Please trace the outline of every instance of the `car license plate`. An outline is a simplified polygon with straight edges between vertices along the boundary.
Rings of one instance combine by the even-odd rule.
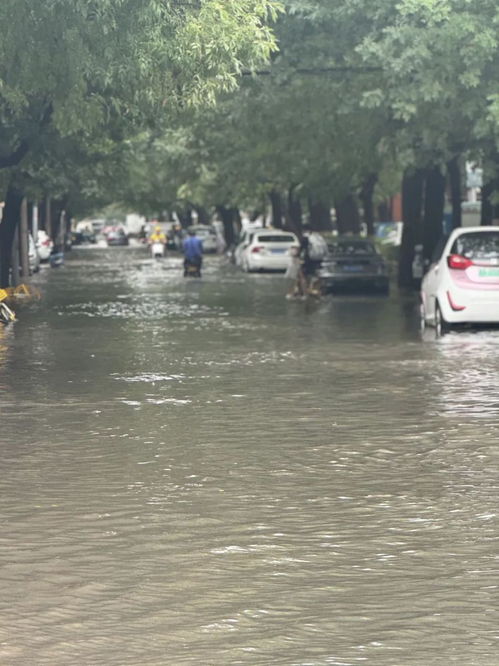
[[[343,270],[347,272],[362,272],[363,270],[363,266],[361,265],[345,265],[344,267],[343,265]]]
[[[499,277],[499,267],[497,268],[480,268],[479,271],[479,277]]]
[[[274,254],[282,254],[286,252],[286,250],[284,249],[273,249],[270,251]]]

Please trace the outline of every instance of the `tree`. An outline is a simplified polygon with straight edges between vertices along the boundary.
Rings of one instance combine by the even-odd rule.
[[[171,2],[167,0],[98,0],[50,0],[34,4],[26,0],[5,0],[0,7],[1,24],[8,27],[0,45],[0,169],[11,169],[4,191],[18,188],[31,168],[25,157],[38,150],[35,160],[39,161],[44,132],[49,131],[53,146],[70,139],[74,145],[82,144],[71,153],[77,159],[79,153],[85,153],[87,144],[99,143],[110,147],[146,129],[162,126],[184,107],[213,103],[218,92],[235,89],[238,75],[243,68],[253,69],[266,60],[276,44],[267,22],[275,17],[277,7],[272,0],[236,0],[230,3],[213,0],[196,3]],[[7,206],[3,221],[2,240],[9,245],[17,222],[16,206]],[[10,255],[10,247],[4,247],[1,254],[5,265]],[[49,148],[45,147],[46,161],[54,167]],[[9,267],[2,267],[3,283]],[[82,165],[76,161],[72,166],[75,171]]]

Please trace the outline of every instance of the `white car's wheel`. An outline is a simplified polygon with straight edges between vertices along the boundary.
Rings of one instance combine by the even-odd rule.
[[[436,301],[435,306],[435,328],[436,336],[441,337],[450,331],[450,326],[448,322],[444,318],[440,307],[438,301]]]
[[[420,327],[421,333],[425,331],[427,327],[426,310],[423,301],[421,301],[419,310],[420,314]]]

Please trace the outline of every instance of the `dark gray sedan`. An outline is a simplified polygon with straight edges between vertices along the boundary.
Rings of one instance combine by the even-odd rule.
[[[389,281],[387,264],[384,259],[379,253],[372,242],[366,239],[356,238],[343,238],[339,237],[328,243],[328,255],[323,261],[318,273],[321,284],[321,289],[325,292],[335,291],[342,288],[363,291],[374,291],[385,294],[389,294]]]

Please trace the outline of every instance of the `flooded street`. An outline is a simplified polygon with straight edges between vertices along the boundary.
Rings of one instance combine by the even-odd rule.
[[[120,666],[207,665],[385,666],[469,664],[487,666],[498,663],[499,477],[499,331],[454,333],[440,340],[421,341],[414,303],[399,298],[339,297],[308,303],[286,301],[283,276],[245,275],[216,258],[209,259],[202,281],[183,281],[178,257],[153,264],[143,249],[128,248],[112,250],[75,250],[63,270],[44,270],[37,282],[44,294],[42,303],[21,311],[13,329],[0,331],[0,383],[2,420],[0,458],[0,663],[10,666]]]

